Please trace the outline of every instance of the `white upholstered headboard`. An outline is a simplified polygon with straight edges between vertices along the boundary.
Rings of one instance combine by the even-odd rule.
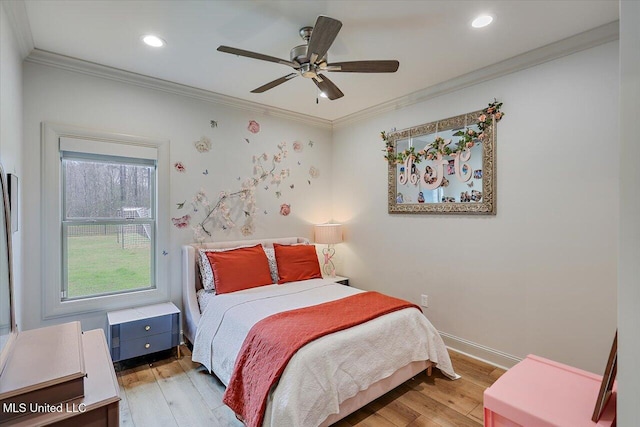
[[[267,247],[271,247],[275,243],[284,244],[309,243],[308,239],[300,237],[288,237],[286,238],[274,238],[255,240],[228,241],[211,243],[194,243],[182,246],[182,290],[183,312],[183,332],[185,337],[193,344],[195,337],[196,331],[200,318],[200,311],[196,295],[197,290],[202,288],[196,255],[198,249],[220,249],[251,245],[261,244]]]

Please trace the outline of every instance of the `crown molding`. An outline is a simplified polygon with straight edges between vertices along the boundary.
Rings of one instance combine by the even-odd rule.
[[[524,53],[485,67],[395,99],[337,119],[332,122],[334,130],[360,121],[391,111],[406,107],[452,92],[528,68],[619,39],[619,20],[612,22]]]
[[[325,129],[332,129],[331,121],[299,113],[225,95],[140,74],[83,60],[38,49],[34,49],[25,61],[110,80],[177,95],[184,96],[215,104],[286,119]]]
[[[34,43],[25,4],[23,0],[2,0],[1,5],[7,14],[9,23],[13,29],[14,34],[17,40],[19,51],[20,49],[21,58],[26,58],[34,48]]]
[[[391,111],[407,107],[455,91],[516,72],[584,50],[614,41],[619,39],[619,20],[609,23],[553,43],[541,47],[438,84],[348,115],[333,121],[240,99],[193,87],[143,75],[71,57],[37,49],[31,50],[25,61],[125,83],[200,100],[237,109],[269,115],[299,122],[323,129],[337,129]],[[22,15],[24,19],[19,27],[23,29],[29,27],[23,0],[11,0],[2,4]],[[29,40],[33,43],[29,29]],[[8,13],[11,18],[16,14]]]

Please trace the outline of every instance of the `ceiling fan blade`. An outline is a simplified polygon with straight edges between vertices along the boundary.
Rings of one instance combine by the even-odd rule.
[[[318,79],[314,78],[312,79],[316,85],[330,100],[334,100],[343,97],[344,95],[338,87],[330,80],[326,76],[322,75],[318,75]]]
[[[399,67],[399,62],[396,60],[369,60],[365,61],[360,61],[344,62],[327,64],[326,69],[327,71],[338,72],[348,72],[371,73],[389,73],[396,72]]]
[[[262,54],[240,49],[235,48],[227,46],[220,46],[216,49],[221,52],[242,56],[250,58],[262,60],[281,64],[291,66],[292,68],[299,69],[299,64],[286,60]]]
[[[289,80],[298,76],[298,74],[296,73],[292,73],[290,74],[285,76],[268,83],[255,89],[250,92],[252,93],[262,93],[279,85]]]
[[[311,58],[313,54],[316,59],[322,59],[326,54],[336,37],[342,26],[342,22],[325,16],[320,15],[317,19],[310,38],[307,51],[307,58]]]

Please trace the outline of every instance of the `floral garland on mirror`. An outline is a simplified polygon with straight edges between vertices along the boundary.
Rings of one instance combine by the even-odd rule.
[[[502,119],[504,113],[500,110],[503,104],[494,99],[494,102],[489,103],[478,118],[478,132],[470,128],[456,132],[452,135],[460,138],[453,147],[448,147],[452,142],[451,138],[446,140],[441,137],[436,137],[434,141],[423,149],[416,152],[413,146],[403,152],[395,153],[395,149],[394,142],[389,139],[385,131],[381,131],[381,137],[385,144],[385,158],[389,164],[402,164],[408,157],[412,157],[413,163],[417,164],[424,160],[431,160],[436,159],[438,155],[455,157],[459,155],[463,150],[472,148],[477,140],[482,141],[486,136],[485,132],[494,122],[496,123]]]

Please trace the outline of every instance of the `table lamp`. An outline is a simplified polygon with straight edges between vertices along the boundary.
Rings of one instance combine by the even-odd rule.
[[[324,260],[323,271],[326,276],[335,277],[335,267],[332,261],[332,259],[335,254],[334,244],[339,243],[343,241],[342,230],[342,224],[330,223],[326,224],[314,225],[315,243],[326,244],[328,246],[321,251],[324,256]]]

